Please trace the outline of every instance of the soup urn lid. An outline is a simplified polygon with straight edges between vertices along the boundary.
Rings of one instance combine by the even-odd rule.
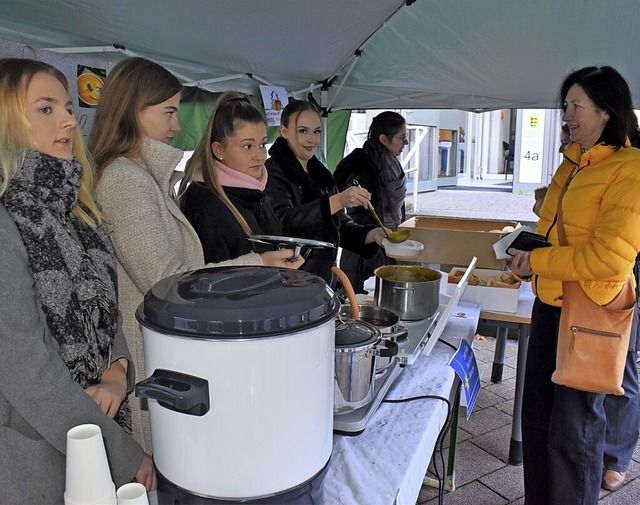
[[[137,311],[136,316],[141,325],[160,332],[198,338],[257,338],[287,334],[321,325],[334,318],[340,308],[340,302],[322,278],[304,271],[274,267],[248,266],[232,267],[210,267],[170,276],[156,283],[147,293]]]

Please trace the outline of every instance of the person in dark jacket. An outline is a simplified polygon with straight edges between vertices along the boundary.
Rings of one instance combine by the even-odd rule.
[[[385,235],[381,227],[355,224],[343,209],[360,206],[367,206],[372,195],[365,189],[351,187],[339,193],[332,175],[315,155],[321,139],[322,125],[320,113],[313,104],[299,100],[293,100],[284,109],[281,116],[280,136],[270,149],[266,165],[269,175],[265,192],[268,200],[281,222],[284,235],[333,243],[337,249],[323,248],[311,249],[302,269],[321,276],[328,284],[333,285],[331,268],[335,265],[338,246],[368,258],[375,256]]]
[[[283,235],[280,222],[265,199],[264,190],[267,179],[267,172],[265,167],[267,131],[265,118],[244,93],[228,92],[220,97],[201,140],[187,166],[179,191],[179,200],[181,209],[197,233],[202,244],[205,262],[212,263],[233,259],[253,251],[256,246],[246,238],[251,235]],[[304,260],[290,263],[294,267],[299,266]]]
[[[385,227],[395,230],[405,219],[406,176],[397,158],[408,143],[405,119],[398,112],[386,111],[375,116],[370,126],[367,139],[362,148],[355,149],[338,164],[334,176],[338,189],[344,190],[352,186],[357,182],[371,193],[371,202]],[[369,260],[348,251],[343,251],[340,261],[340,267],[349,278],[357,292],[364,292],[363,286],[366,280],[371,277],[377,267],[392,262],[381,250],[373,259]],[[365,225],[375,223],[375,219],[367,209],[362,207],[348,208],[348,213],[355,222]]]

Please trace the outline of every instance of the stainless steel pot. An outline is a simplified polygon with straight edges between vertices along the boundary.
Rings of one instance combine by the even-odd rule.
[[[376,364],[377,359],[380,355],[388,357],[397,354],[397,343],[384,341],[380,337],[380,330],[374,326],[362,320],[351,320],[343,321],[337,320],[335,334],[335,370],[334,413],[343,413],[366,406],[373,400],[374,392]]]
[[[395,312],[403,320],[416,320],[423,319],[433,316],[439,307],[439,297],[441,273],[435,270],[423,267],[400,265],[388,265],[375,269],[375,297],[377,305]]]
[[[390,310],[378,306],[358,304],[360,320],[364,321],[374,326],[379,329],[383,340],[390,343],[385,345],[393,349],[393,343],[402,342],[408,338],[408,329],[399,323],[400,319],[398,315]],[[389,353],[383,353],[383,355],[379,355],[376,361],[376,375],[381,375],[393,362],[395,355],[385,355]],[[348,319],[352,313],[350,305],[342,305],[340,313],[340,318],[344,320]]]

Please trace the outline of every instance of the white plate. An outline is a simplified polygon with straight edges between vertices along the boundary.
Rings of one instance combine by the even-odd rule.
[[[416,257],[424,248],[424,245],[420,242],[413,240],[408,240],[398,243],[390,243],[386,237],[382,242],[382,246],[385,250],[386,255],[393,258],[404,259],[408,259]]]

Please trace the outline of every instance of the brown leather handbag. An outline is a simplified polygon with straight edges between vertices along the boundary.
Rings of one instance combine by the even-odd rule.
[[[618,395],[624,394],[622,383],[625,364],[629,347],[630,334],[636,297],[632,276],[630,276],[619,294],[610,302],[603,306],[596,303],[585,293],[578,281],[563,281],[563,297],[558,336],[556,367],[551,379],[554,383],[585,391]],[[568,245],[562,219],[562,211],[561,204],[568,182],[561,196],[557,215],[558,233],[560,245]]]

